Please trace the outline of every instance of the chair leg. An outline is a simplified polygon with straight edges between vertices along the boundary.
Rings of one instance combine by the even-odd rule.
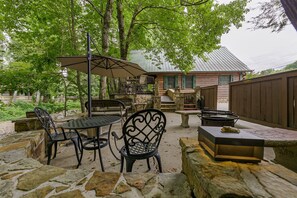
[[[126,172],[132,172],[133,165],[136,160],[126,158]]]
[[[124,158],[121,154],[121,158],[120,161],[121,159],[121,164],[120,171],[122,174],[123,170],[124,162]]]
[[[147,160],[148,171],[152,170],[151,169],[149,161],[149,158],[145,159]]]
[[[54,150],[55,148],[53,159],[56,157],[57,151],[57,147],[58,143],[56,141],[54,144]]]
[[[162,173],[162,169],[161,160],[159,153],[158,152],[155,156],[156,159],[158,163],[159,168],[159,172]]]
[[[101,169],[103,173],[104,171],[104,167],[101,153],[100,142],[99,138],[97,139],[98,143],[98,153],[101,166]]]
[[[48,159],[47,160],[47,165],[49,165],[51,160],[52,148],[53,143],[48,143],[47,150]]]
[[[78,140],[76,139],[71,139],[72,143],[73,142],[75,150],[75,152],[78,163],[77,167],[81,164],[78,164],[80,163],[78,151],[79,147],[78,149],[79,145],[78,147]]]
[[[83,156],[83,149],[81,149],[81,153],[77,167],[78,168],[81,164],[81,163]]]
[[[97,160],[96,159],[96,149],[94,149],[94,154],[93,161]],[[96,139],[94,137],[93,142],[95,148],[96,145],[96,141],[95,143]]]

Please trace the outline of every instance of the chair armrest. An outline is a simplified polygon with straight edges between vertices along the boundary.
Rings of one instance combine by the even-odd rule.
[[[123,138],[123,136],[119,137],[115,131],[114,131],[110,134],[113,136],[115,140],[119,140]]]
[[[117,150],[120,151],[119,147],[118,149],[117,141],[124,138],[122,137],[124,136],[119,137],[114,130],[111,134],[114,138],[114,143]]]

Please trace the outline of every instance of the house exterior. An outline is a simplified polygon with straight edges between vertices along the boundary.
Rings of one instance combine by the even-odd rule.
[[[132,62],[139,64],[143,69],[147,71],[147,75],[154,76],[155,80],[158,84],[159,95],[165,95],[167,89],[174,89],[178,87],[182,90],[193,90],[197,86],[203,87],[215,85],[218,85],[218,101],[227,101],[229,94],[229,88],[228,83],[244,79],[246,72],[250,72],[251,70],[225,47],[220,48],[208,54],[206,54],[207,60],[206,62],[198,57],[195,57],[194,67],[189,73],[185,74],[173,65],[170,64],[166,59],[161,57],[162,62],[158,67],[154,65],[153,61],[145,57],[144,51],[138,50],[132,51],[130,57]]]

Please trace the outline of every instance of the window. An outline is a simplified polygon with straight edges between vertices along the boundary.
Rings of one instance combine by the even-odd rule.
[[[183,88],[195,88],[196,84],[196,77],[191,75],[186,75],[188,76],[183,76],[183,80],[182,84]]]
[[[218,80],[218,84],[221,85],[226,85],[230,83],[231,81],[232,83],[232,76],[230,75],[220,75]]]
[[[168,89],[173,88],[175,88],[175,76],[169,76],[167,77],[168,81],[167,83]]]
[[[164,89],[168,89],[175,88],[178,86],[178,76],[164,76]]]

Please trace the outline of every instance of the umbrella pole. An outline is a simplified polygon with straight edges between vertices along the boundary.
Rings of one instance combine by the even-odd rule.
[[[91,98],[91,61],[92,55],[91,57],[90,41],[90,35],[91,34],[87,33],[87,49],[88,65],[88,117],[89,117],[93,116],[91,114],[91,106],[92,108],[91,101],[92,103]]]

